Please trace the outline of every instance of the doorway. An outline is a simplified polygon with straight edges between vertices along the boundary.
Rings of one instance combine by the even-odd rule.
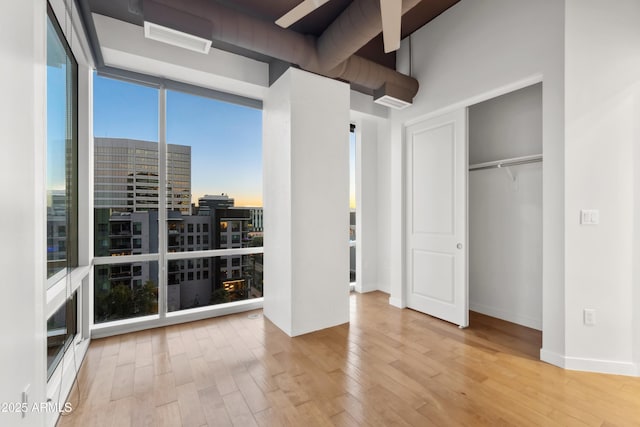
[[[468,326],[469,310],[538,330],[542,329],[542,84],[538,83],[452,112],[413,123],[405,129],[406,154],[405,197],[405,241],[406,295],[407,306],[464,327]]]
[[[469,274],[469,307],[472,311],[538,330],[542,329],[542,103],[542,84],[538,83],[468,107],[469,134],[468,138],[469,168],[468,178]]]

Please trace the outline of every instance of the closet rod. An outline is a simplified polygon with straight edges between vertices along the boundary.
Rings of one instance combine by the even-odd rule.
[[[543,159],[542,154],[535,155],[525,156],[507,159],[470,165],[469,168],[470,171],[497,168],[519,165],[538,162],[542,162]]]

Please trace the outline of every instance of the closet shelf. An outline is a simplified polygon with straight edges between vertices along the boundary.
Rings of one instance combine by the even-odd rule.
[[[535,154],[537,155],[532,155],[517,157],[482,163],[474,164],[469,166],[469,171],[478,170],[506,167],[537,162],[541,162],[543,158],[542,154]]]

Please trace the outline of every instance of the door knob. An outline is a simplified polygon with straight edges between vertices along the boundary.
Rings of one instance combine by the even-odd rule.
[[[462,249],[463,246],[462,243],[459,243],[456,245],[457,249]]]

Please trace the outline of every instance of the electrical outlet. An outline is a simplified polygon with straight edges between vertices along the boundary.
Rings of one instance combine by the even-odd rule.
[[[590,326],[594,326],[596,323],[596,318],[595,309],[584,309],[583,314],[583,320],[585,325]]]

